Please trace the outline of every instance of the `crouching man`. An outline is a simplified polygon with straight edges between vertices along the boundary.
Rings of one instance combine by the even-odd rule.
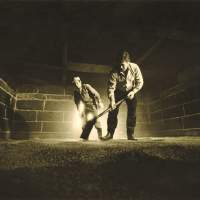
[[[79,113],[81,117],[82,123],[82,128],[83,130],[87,122],[98,115],[98,109],[103,108],[103,104],[102,102],[99,94],[91,85],[82,83],[82,82],[79,76],[73,78],[73,82],[72,82],[75,86],[76,89],[74,91],[74,101],[77,107]],[[98,137],[100,139],[102,139],[102,128],[101,124],[99,120],[97,120],[95,124],[95,127],[97,131]],[[81,135],[81,139],[84,140],[88,140],[87,136]]]

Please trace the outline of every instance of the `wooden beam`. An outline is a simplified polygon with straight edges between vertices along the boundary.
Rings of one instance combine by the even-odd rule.
[[[107,65],[91,64],[85,63],[81,63],[69,62],[68,65],[67,69],[70,71],[86,72],[91,73],[98,73],[105,74],[109,73],[112,69],[112,67]]]

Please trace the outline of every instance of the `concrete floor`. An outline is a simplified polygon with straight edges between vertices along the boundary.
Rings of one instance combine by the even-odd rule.
[[[106,141],[100,141],[96,139],[92,139],[87,141],[88,142],[83,142],[87,144],[93,144],[91,143],[98,144],[103,144],[101,145],[108,144],[118,143],[127,142],[131,143],[150,142],[156,143],[159,142],[172,143],[176,143],[183,144],[181,143],[188,144],[195,144],[193,145],[200,143],[200,137],[198,136],[182,136],[178,137],[140,137],[137,138],[136,137],[137,141],[129,141],[126,139],[114,139]],[[25,141],[30,142],[30,141],[34,142],[54,144],[59,143],[65,142],[84,143],[79,139],[80,138],[74,139],[58,139],[54,138],[46,139],[34,138],[36,139],[22,140],[16,140],[12,139],[8,140],[0,139],[0,144],[7,143],[13,144],[16,143],[24,143]]]
[[[145,199],[151,200],[159,199],[163,200],[174,199],[189,199],[195,200],[200,199],[200,193],[199,189],[200,183],[200,137],[169,137],[165,138],[138,138],[138,141],[114,140],[105,142],[97,141],[83,142],[72,140],[45,139],[0,141],[0,199],[85,199],[134,199],[138,200]]]

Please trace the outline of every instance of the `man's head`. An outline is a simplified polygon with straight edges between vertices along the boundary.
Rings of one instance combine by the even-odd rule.
[[[82,87],[82,83],[80,77],[76,76],[78,77],[74,77],[72,83],[74,83],[77,88],[80,89]]]
[[[130,56],[128,52],[126,51],[124,51],[121,57],[120,69],[123,71],[126,71],[128,67],[130,60]]]

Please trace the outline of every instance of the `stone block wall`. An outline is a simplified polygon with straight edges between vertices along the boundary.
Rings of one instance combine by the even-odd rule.
[[[48,91],[48,89],[41,88],[31,93],[17,93],[16,97],[17,99],[15,107],[15,111],[12,124],[12,137],[17,139],[24,138],[75,138],[77,137],[74,132],[72,127],[73,121],[73,116],[76,111],[73,100],[71,95],[65,94],[65,89],[61,87],[58,87],[58,90],[52,90]]]
[[[38,89],[33,88],[32,92],[30,86],[26,92],[18,91],[16,96],[15,111],[12,123],[12,138],[30,138],[34,137],[45,138],[64,138],[75,139],[79,138],[81,131],[81,125],[75,105],[73,101],[72,92],[69,92],[69,88],[66,88],[54,86],[49,86],[47,87],[41,87]],[[154,100],[147,104],[144,100],[143,95],[143,91],[138,94],[137,118],[136,137],[151,136],[172,136],[195,135],[200,135],[200,85],[198,81],[193,83],[182,85],[178,85],[175,87],[167,90],[162,93],[158,99]],[[115,138],[126,138],[126,120],[127,110],[125,103],[121,105],[118,120],[118,126],[116,130]],[[106,134],[107,124],[107,115],[105,115],[101,118],[104,134]],[[97,138],[96,130],[94,128],[89,138],[93,139]],[[105,100],[106,94],[102,93],[103,98],[106,108],[109,102]],[[102,91],[97,85],[97,90]]]
[[[67,86],[63,87],[54,85],[39,86],[27,85],[23,85],[17,88],[17,99],[13,124],[13,137],[16,138],[30,138],[34,137],[47,138],[72,138],[76,139],[79,138],[81,131],[80,119],[73,101],[73,88],[71,83],[73,76],[80,76],[83,83],[89,83],[100,93],[105,106],[104,108],[108,107],[107,89],[106,91],[107,86],[108,74],[91,73],[73,72],[68,72],[68,76]],[[142,93],[144,92],[140,92],[138,97],[137,122],[136,134],[139,136],[143,135],[146,128],[148,117],[148,106],[144,103]],[[120,110],[119,117],[119,122],[115,136],[117,138],[126,138],[126,108],[125,103]],[[107,126],[107,114],[100,119],[103,127],[103,134],[106,134]],[[89,138],[96,139],[98,136],[94,127]]]
[[[0,79],[0,137],[10,139],[48,138],[78,139],[82,130],[80,119],[73,100],[73,89],[70,85],[66,87],[51,84],[39,86],[28,84],[30,85],[21,85],[15,89],[16,91],[12,90],[4,81]],[[149,122],[148,105],[143,100],[142,91],[138,96],[137,119],[136,135],[139,137],[144,135],[145,131],[147,131],[147,126]],[[92,77],[89,81],[100,93],[105,106],[104,109],[108,106],[108,101],[106,91],[107,80],[105,76],[97,74]],[[118,119],[119,122],[116,131],[115,138],[126,138],[126,117],[127,113],[125,103],[120,110]],[[107,114],[101,118],[104,136],[106,134],[107,126]],[[97,134],[95,128],[93,128],[89,139],[97,139]]]
[[[200,135],[200,85],[198,81],[195,82],[179,85],[164,92],[159,99],[152,101],[149,106],[150,110],[151,123],[150,128],[152,134],[159,136],[172,136],[195,135]]]
[[[14,108],[15,100],[16,100],[15,95],[15,93],[13,89],[11,89],[3,79],[0,79],[0,138],[7,139],[11,138],[10,137],[11,131],[11,125]]]
[[[50,89],[50,91],[42,89],[43,88],[35,90],[31,93],[26,93],[18,92],[16,96],[15,110],[13,119],[12,124],[12,138],[15,139],[42,138],[53,138],[74,139],[78,139],[80,135],[81,131],[81,126],[79,117],[73,99],[72,95],[66,92],[65,88],[58,87],[60,88],[54,91]],[[116,131],[115,138],[126,138],[126,106],[127,105],[123,104],[119,114],[119,122],[118,127]],[[138,136],[140,136],[140,131],[143,130],[146,124],[146,120],[148,120],[147,106],[143,103],[139,103],[137,111],[138,114],[137,127]],[[107,115],[104,115],[101,119],[102,124],[103,128],[104,134],[106,134],[107,122]],[[97,135],[94,127],[89,138],[96,139]],[[105,101],[105,108],[108,104]]]
[[[42,86],[38,88],[25,86],[17,90],[16,94],[1,78],[0,81],[0,137],[9,139],[50,138],[79,139],[81,128],[80,119],[73,101],[72,88],[71,89],[60,86],[52,85]],[[138,95],[137,118],[136,137],[151,136],[172,136],[195,135],[200,135],[200,85],[198,81],[191,83],[177,86],[167,90],[162,93],[159,98],[154,100],[147,104],[144,100],[142,90]],[[115,138],[126,138],[126,122],[127,110],[125,103],[120,106],[121,107],[118,118],[118,126],[116,130]],[[107,115],[105,115],[101,118],[104,134],[106,134],[107,124]],[[106,109],[108,105],[107,97],[105,93],[101,92]],[[94,127],[90,136],[91,139],[96,139],[97,137],[96,131]],[[104,89],[98,85],[94,87],[99,91],[103,91]]]

